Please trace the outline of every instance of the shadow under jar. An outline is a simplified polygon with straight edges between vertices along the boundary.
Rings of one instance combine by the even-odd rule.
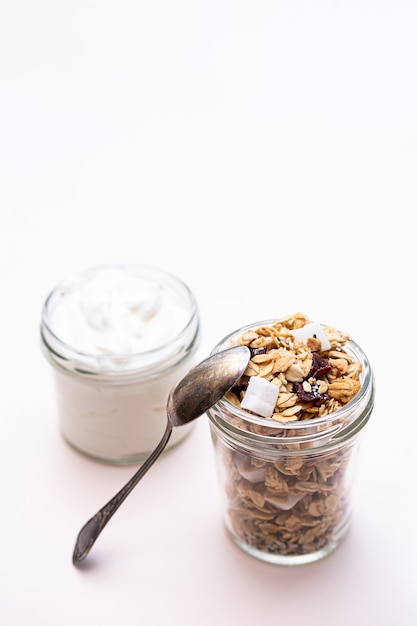
[[[323,417],[288,423],[282,423],[254,415],[233,404],[225,397],[207,412],[209,420],[219,481],[225,526],[233,541],[250,555],[271,563],[285,565],[303,564],[319,560],[334,550],[345,537],[350,523],[352,504],[352,485],[360,435],[372,412],[374,401],[374,379],[368,359],[360,347],[350,339],[343,348],[363,366],[360,376],[361,387],[352,400],[338,410]],[[223,339],[212,351],[216,352],[234,344],[245,330],[272,323],[267,321],[245,327]]]

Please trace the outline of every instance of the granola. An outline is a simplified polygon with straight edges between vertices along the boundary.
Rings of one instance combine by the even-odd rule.
[[[317,336],[310,337],[305,341],[294,339],[292,332],[307,326],[310,322],[306,315],[298,312],[296,315],[277,320],[273,325],[261,327],[246,332],[238,339],[237,344],[248,346],[252,352],[252,357],[243,376],[235,387],[225,396],[233,404],[239,407],[244,398],[250,377],[255,376],[261,377],[278,386],[279,391],[272,419],[280,422],[297,421],[321,417],[334,412],[353,399],[360,387],[361,364],[343,348],[351,337],[332,328],[324,328],[323,331],[330,345],[330,349],[323,351],[322,342]]]
[[[352,471],[348,471],[355,447],[349,444],[325,451],[301,443],[278,447],[271,453],[226,446],[221,447],[223,473],[226,477],[226,493],[228,501],[228,524],[232,532],[239,540],[257,550],[275,555],[291,556],[304,555],[327,549],[336,543],[346,527],[349,516],[349,489]],[[251,358],[244,375],[225,398],[235,406],[241,408],[251,377],[261,377],[279,388],[269,417],[257,415],[257,421],[232,418],[237,427],[259,434],[272,434],[268,424],[275,423],[276,437],[290,437],[301,433],[290,430],[294,422],[304,422],[306,426],[333,413],[351,401],[360,389],[361,363],[346,349],[350,336],[329,327],[322,327],[312,336],[304,336],[307,325],[311,324],[306,315],[298,313],[267,325],[245,331],[234,343],[251,348]]]

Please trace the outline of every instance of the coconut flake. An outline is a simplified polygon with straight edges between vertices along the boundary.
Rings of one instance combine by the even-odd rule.
[[[308,338],[318,338],[321,342],[321,350],[326,351],[330,349],[331,345],[322,327],[318,322],[312,322],[305,325],[301,328],[290,331],[295,340],[307,343]]]
[[[242,408],[253,412],[264,417],[271,417],[274,411],[275,406],[279,391],[279,387],[276,385],[259,376],[251,376],[249,380],[248,386],[244,397],[241,403]]]

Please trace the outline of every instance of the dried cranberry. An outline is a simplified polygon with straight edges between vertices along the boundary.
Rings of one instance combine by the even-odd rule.
[[[320,357],[317,353],[313,353],[313,361],[311,369],[309,373],[308,378],[312,377],[315,378],[321,378],[329,373],[331,366],[329,362],[326,358]]]
[[[309,392],[305,391],[303,387],[302,383],[297,382],[293,384],[293,388],[298,397],[300,401],[305,402],[327,401],[330,398],[327,391],[323,393],[319,393],[318,389],[318,385],[311,385],[311,391]]]

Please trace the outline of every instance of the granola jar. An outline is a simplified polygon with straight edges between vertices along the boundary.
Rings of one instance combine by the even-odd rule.
[[[353,399],[340,409],[323,417],[288,423],[282,423],[255,415],[236,406],[225,397],[207,412],[212,440],[221,496],[222,510],[226,530],[236,544],[247,553],[261,560],[278,565],[298,565],[320,560],[339,546],[348,531],[352,509],[352,486],[356,458],[362,431],[371,415],[374,403],[374,378],[368,359],[360,347],[350,339],[344,348],[363,366],[360,376],[361,387]],[[237,338],[247,330],[274,323],[270,320],[240,328],[226,337],[213,349],[213,353],[237,343]]]
[[[113,265],[89,269],[68,277],[52,290],[43,306],[41,320],[41,343],[44,355],[52,366],[58,407],[60,430],[67,443],[80,452],[96,460],[116,464],[128,464],[142,462],[155,447],[163,435],[166,425],[166,405],[169,392],[194,364],[200,336],[200,317],[195,297],[187,285],[177,277],[159,269],[143,266]],[[167,447],[172,447],[185,438],[192,428],[191,424],[174,432]]]

